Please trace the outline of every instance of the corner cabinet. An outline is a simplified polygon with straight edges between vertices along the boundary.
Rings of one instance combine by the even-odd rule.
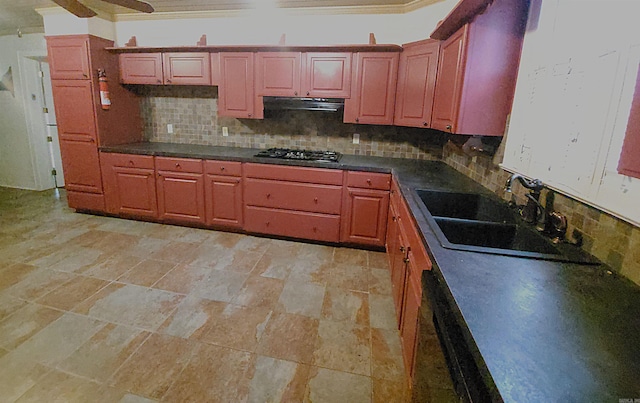
[[[389,125],[393,124],[399,53],[370,52],[368,53],[357,53],[355,57],[355,68],[352,74],[353,96],[345,100],[344,123],[355,123]]]
[[[218,112],[219,116],[224,116],[240,118],[260,119],[263,118],[263,112],[262,97],[255,96],[254,89],[254,53],[248,52],[222,52],[219,54],[220,70],[220,78]]]
[[[504,134],[507,119],[512,106],[528,9],[528,1],[495,0],[486,10],[443,41],[440,52],[432,116],[432,128],[458,134],[500,136]]]
[[[400,54],[394,120],[394,124],[400,126],[432,128],[431,120],[440,46],[440,42],[435,40],[425,40],[403,45],[403,50]]]
[[[343,203],[341,242],[380,247],[385,245],[386,229],[389,201],[389,191],[391,179],[390,174],[346,171],[346,186]]]

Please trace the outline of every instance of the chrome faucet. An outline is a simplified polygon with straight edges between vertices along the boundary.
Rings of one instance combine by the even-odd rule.
[[[527,204],[522,208],[520,213],[524,221],[531,223],[537,223],[541,206],[539,202],[541,191],[544,187],[543,183],[538,179],[528,179],[519,174],[513,174],[506,182],[504,188],[505,192],[512,193],[512,186],[514,181],[518,180],[523,186],[531,191],[529,195],[527,195]]]

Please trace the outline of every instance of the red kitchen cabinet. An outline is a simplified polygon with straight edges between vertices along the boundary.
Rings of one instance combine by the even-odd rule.
[[[399,53],[393,53],[370,52],[371,53],[358,53],[355,57],[356,61],[352,76],[352,97],[345,100],[344,123],[351,123],[392,125],[393,121]]]
[[[100,153],[106,203],[106,208],[109,213],[135,217],[154,218],[158,216],[154,162],[154,157],[150,156],[131,155],[110,153]]]
[[[249,52],[220,52],[220,79],[219,92],[218,115],[240,118],[250,118],[259,119],[263,118],[263,112],[262,97],[254,96],[254,54]]]
[[[96,143],[97,139],[97,133],[95,113],[93,99],[93,89],[91,81],[79,80],[52,80],[52,91],[58,126],[58,130],[60,139],[73,139],[87,142]],[[79,100],[85,100],[85,102],[79,102]]]
[[[256,57],[256,94],[260,96],[280,96],[295,97],[300,96],[301,74],[301,52],[259,52]]]
[[[304,58],[303,75],[303,90],[300,96],[312,97],[335,98],[347,98],[351,97],[351,72],[352,54],[348,52],[329,53],[321,52],[310,52],[305,54]]]
[[[205,161],[205,189],[206,223],[209,225],[238,228],[243,228],[243,205],[241,171],[241,162],[217,161]]]
[[[640,178],[640,145],[640,68],[636,80],[635,87],[630,114],[628,119],[624,141],[618,165],[618,172],[623,175]]]
[[[204,177],[202,164],[201,160],[178,158],[156,157],[156,162],[158,215],[161,220],[205,224],[205,210]]]
[[[211,73],[210,56],[208,52],[181,52],[173,53],[163,53],[163,63],[164,83],[175,85],[211,85]]]
[[[89,57],[89,40],[86,35],[74,35],[70,36],[47,37],[48,61],[50,67],[51,80],[87,80],[90,78]]]
[[[495,0],[484,12],[462,27],[442,43],[439,58],[432,115],[432,128],[452,133],[495,136],[502,136],[505,130],[506,122],[512,106],[528,9],[528,2],[505,0]]]
[[[402,219],[399,215],[396,205],[393,202],[390,207],[390,211],[392,210],[396,218],[391,224],[393,228],[388,235],[395,237],[391,241],[392,247],[388,247],[387,251],[390,261],[392,288],[392,294],[394,302],[398,324],[398,328],[401,328],[407,270],[405,260],[407,258],[408,246],[407,239],[401,224]]]
[[[96,145],[90,138],[83,138],[79,137],[75,138],[60,139],[60,148],[65,179],[65,187],[68,191],[101,194],[103,190],[98,152]]]
[[[342,226],[341,241],[350,243],[373,246],[385,246],[386,222],[388,214],[389,200],[390,174],[359,172],[347,172],[346,177],[347,186],[344,193],[342,216]]]
[[[164,80],[163,75],[163,59],[161,53],[124,53],[119,55],[120,73],[120,82],[127,84],[163,84]]]
[[[405,370],[409,381],[413,379],[415,372],[415,358],[417,346],[417,335],[419,327],[419,310],[422,298],[422,290],[418,285],[421,280],[419,271],[414,268],[412,250],[407,251],[406,266],[406,284],[403,301],[403,310],[400,331]]]
[[[431,40],[424,40],[403,45],[403,50],[400,55],[394,120],[394,125],[401,126],[431,128],[431,120],[440,46],[439,41]]]

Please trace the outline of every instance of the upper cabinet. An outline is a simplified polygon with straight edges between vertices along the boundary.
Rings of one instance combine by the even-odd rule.
[[[127,84],[155,84],[192,85],[211,85],[211,60],[208,52],[173,52],[171,53],[126,53],[120,55],[121,82]]]
[[[452,133],[502,136],[505,130],[506,122],[512,106],[528,9],[528,2],[507,0],[495,0],[483,13],[478,15],[470,22],[461,27],[441,44],[432,116],[432,128]]]
[[[431,119],[440,46],[440,42],[435,40],[425,40],[403,45],[403,50],[400,54],[395,109],[394,124],[399,126],[422,127],[427,128],[431,127]]]
[[[254,53],[248,52],[222,52],[220,55],[220,77],[218,112],[220,116],[226,116],[240,118],[252,118],[259,119],[263,117],[263,107],[261,103],[262,98],[254,95]]]
[[[352,53],[348,52],[333,53],[325,52],[311,52],[305,54],[304,65],[303,92],[300,96],[331,98],[349,98],[351,95],[351,69]]]
[[[355,57],[355,68],[352,75],[353,94],[351,98],[345,100],[344,123],[359,123],[389,125],[393,124],[398,62],[399,57],[398,53],[382,52],[372,52],[370,53],[358,53]]]
[[[256,95],[263,96],[282,96],[295,97],[300,96],[301,76],[301,52],[261,52],[256,55],[257,60],[256,65]]]
[[[50,67],[51,79],[84,80],[90,79],[89,55],[89,40],[86,35],[74,35],[70,36],[47,37],[48,56],[48,60]]]

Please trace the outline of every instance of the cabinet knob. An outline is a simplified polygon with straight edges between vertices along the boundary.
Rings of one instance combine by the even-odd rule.
[[[446,125],[446,129],[450,131],[451,131],[452,127],[452,125]]]
[[[368,185],[372,185],[372,183],[371,179],[367,179],[366,181]]]
[[[220,167],[220,170],[223,171],[225,170],[225,167]]]
[[[410,261],[410,259],[408,258],[404,258],[403,261],[405,263],[409,263]]]
[[[88,74],[84,73],[83,72],[83,77],[86,78],[88,78]]]
[[[166,79],[167,83],[171,83],[172,82],[171,79],[167,79],[167,81]]]
[[[250,112],[248,115],[249,118],[253,116],[252,115]]]
[[[270,223],[268,220],[265,224],[266,227],[267,225],[267,228],[270,224]]]
[[[428,122],[424,121],[426,122],[423,122],[423,126],[426,126],[424,127],[428,126]]]
[[[392,216],[392,221],[395,222],[397,221],[397,217],[396,216]]]
[[[359,118],[357,118],[356,117],[355,122],[359,122]]]
[[[95,142],[95,139],[94,138],[90,138],[90,142],[93,143]]]
[[[405,252],[405,247],[404,246],[400,246],[399,250],[401,251],[399,252]]]
[[[180,169],[181,167],[179,163],[176,163],[175,166],[176,168]]]
[[[267,192],[266,197],[268,200],[271,196],[271,194],[269,193],[268,194]]]
[[[159,79],[158,78],[157,83],[161,84],[162,82],[163,81]]]
[[[130,159],[129,164],[130,166],[134,166],[134,162],[131,160]]]
[[[318,197],[314,198],[314,201],[317,205],[318,201],[318,198],[316,198]]]
[[[296,91],[294,91],[294,95],[297,96],[298,94],[298,92]]]

